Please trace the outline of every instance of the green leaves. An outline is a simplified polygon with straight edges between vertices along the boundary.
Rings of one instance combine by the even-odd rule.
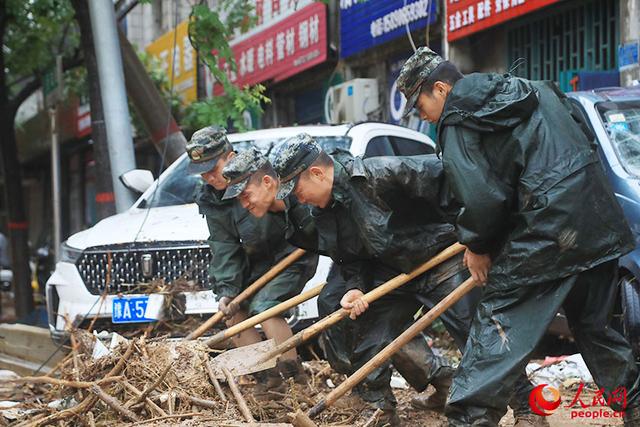
[[[79,44],[79,33],[76,28],[73,18],[74,13],[69,0],[5,0],[5,7],[7,19],[2,45],[8,82],[11,84],[34,75],[38,75],[55,64],[55,57],[58,53],[68,57],[75,52]],[[15,86],[10,88],[14,93],[20,88]]]
[[[190,16],[189,35],[193,47],[198,51],[200,59],[207,65],[216,81],[222,86],[224,93],[211,99],[193,103],[187,109],[183,124],[195,129],[214,124],[227,127],[230,121],[235,128],[242,131],[246,130],[243,115],[244,111],[249,110],[256,112],[262,112],[262,103],[271,102],[264,94],[265,87],[261,84],[239,88],[230,81],[227,71],[235,71],[237,67],[229,41],[234,32],[247,32],[256,22],[253,5],[250,0],[223,0],[218,11],[211,10],[207,6],[202,4],[194,7]]]

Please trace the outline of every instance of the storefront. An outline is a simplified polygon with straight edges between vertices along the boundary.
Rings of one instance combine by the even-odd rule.
[[[349,0],[341,0],[340,5],[340,55],[347,65],[347,79],[362,77],[367,78],[374,78],[378,79],[380,112],[379,116],[371,118],[397,124],[401,122],[401,116],[406,100],[398,90],[395,83],[402,65],[413,53],[413,46],[429,45],[433,49],[441,53],[441,27],[438,23],[439,0],[415,0],[411,1],[397,0],[369,0],[365,1]],[[414,117],[409,123],[403,122],[413,128],[419,129],[423,125]]]
[[[263,84],[267,87],[266,95],[273,101],[264,107],[266,112],[259,118],[255,113],[247,114],[247,119],[255,127],[269,127],[299,123],[313,123],[321,119],[322,96],[306,96],[302,102],[298,97],[298,103],[304,102],[304,108],[296,108],[296,98],[303,92],[314,93],[322,89],[321,79],[326,79],[332,71],[325,66],[329,56],[328,46],[329,42],[327,5],[309,0],[301,0],[297,2],[273,1],[259,1],[255,2],[258,24],[247,33],[237,35],[230,43],[236,60],[237,70],[228,74],[232,83],[240,87],[248,85]],[[206,72],[206,88],[207,96],[214,96],[222,92],[222,87],[214,82],[210,73]]]
[[[589,89],[593,87],[617,85],[619,81],[617,53],[620,33],[619,0],[482,0],[447,0],[447,39],[450,44],[450,59],[460,65],[463,72],[478,71],[509,71],[514,64],[521,63],[513,72],[517,75],[532,79],[546,79],[558,82],[563,90]]]

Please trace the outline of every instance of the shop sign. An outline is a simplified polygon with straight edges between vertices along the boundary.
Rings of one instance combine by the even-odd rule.
[[[231,44],[237,67],[235,71],[226,70],[231,82],[240,87],[251,85],[269,80],[280,81],[290,77],[327,60],[327,20],[326,5],[322,3],[312,3],[304,8],[294,11],[278,20],[267,28],[248,37],[234,40]],[[215,93],[222,92],[221,86],[214,89]]]
[[[340,38],[341,42],[340,57],[345,58],[399,37],[406,37],[407,25],[411,31],[422,28],[436,21],[439,0],[340,0],[340,25],[341,29]]]
[[[446,17],[447,21],[447,38],[450,42],[529,13],[541,8],[562,0],[445,0],[447,3]]]
[[[172,30],[164,34],[149,45],[146,49],[147,53],[157,58],[160,62],[161,67],[166,73],[168,81],[171,81],[173,74],[173,86],[174,90],[179,96],[184,104],[189,104],[197,99],[197,82],[196,51],[191,45],[188,34],[188,19],[178,24],[175,30]]]

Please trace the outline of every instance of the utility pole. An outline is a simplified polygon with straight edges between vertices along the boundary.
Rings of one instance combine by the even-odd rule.
[[[45,95],[46,104],[48,108],[50,121],[51,157],[51,180],[53,220],[53,248],[56,262],[59,260],[61,239],[61,205],[60,164],[60,149],[58,137],[58,105],[62,97],[63,91],[62,66],[62,57],[57,55],[54,69],[50,71],[44,76],[43,87],[43,91]]]
[[[49,109],[51,128],[51,162],[52,184],[53,226],[53,247],[56,263],[60,258],[61,232],[61,198],[60,193],[61,189],[60,180],[60,149],[58,137],[57,114],[57,107],[58,101]],[[55,75],[57,83],[57,89],[59,94],[63,94],[62,63],[62,58],[59,54],[56,58],[56,66]]]
[[[119,178],[122,174],[135,168],[135,158],[131,132],[130,117],[128,108],[125,88],[121,53],[113,4],[112,0],[91,0],[89,4],[90,15],[99,74],[100,88],[103,103],[107,134],[113,186],[115,196],[116,212],[122,212],[129,208],[134,202],[134,195],[120,182]]]
[[[93,142],[93,157],[95,161],[96,213],[97,221],[115,214],[115,200],[111,178],[111,171],[109,158],[108,143],[101,96],[97,62],[89,11],[89,3],[85,0],[71,0],[75,13],[75,17],[80,30],[80,40],[85,66],[87,70],[87,79],[89,96],[91,123],[91,138]]]

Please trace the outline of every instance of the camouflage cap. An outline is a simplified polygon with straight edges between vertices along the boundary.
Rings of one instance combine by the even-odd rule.
[[[187,169],[189,173],[202,173],[207,172],[215,167],[219,156],[224,153],[233,149],[226,135],[226,129],[214,126],[208,126],[197,131],[192,135],[191,139],[187,145],[186,150],[190,160],[191,161]]]
[[[309,135],[304,132],[286,140],[277,147],[272,155],[272,164],[280,179],[280,187],[276,196],[277,199],[283,199],[287,197],[295,187],[300,174],[310,166],[318,157],[322,150],[319,144]]]
[[[255,148],[252,147],[240,152],[231,159],[224,167],[222,173],[227,180],[228,186],[223,196],[223,200],[234,198],[238,196],[246,187],[252,175],[265,165],[268,161],[265,155]]]
[[[444,62],[444,59],[428,47],[421,47],[404,63],[397,80],[397,88],[405,95],[407,102],[403,113],[403,117],[407,116],[415,106],[420,92],[421,85],[427,80],[429,76],[440,64]]]

